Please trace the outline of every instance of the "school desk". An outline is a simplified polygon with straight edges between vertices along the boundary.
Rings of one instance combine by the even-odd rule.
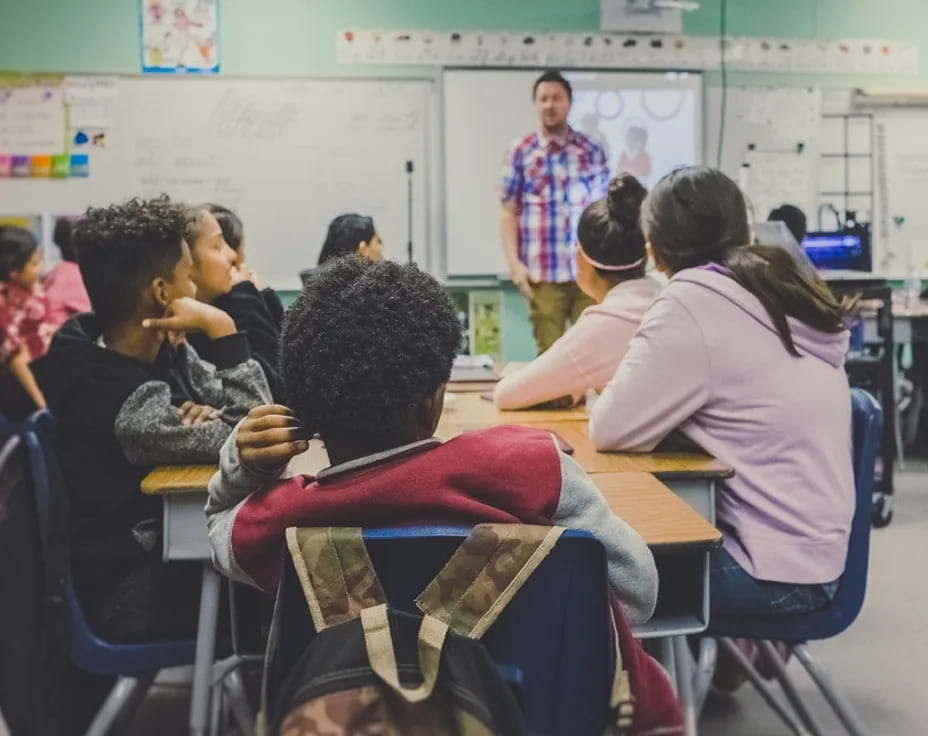
[[[710,550],[720,544],[720,534],[705,518],[713,518],[714,482],[730,473],[724,466],[702,455],[665,455],[615,456],[617,473],[604,466],[592,476],[612,509],[640,533],[653,551],[661,580],[657,611],[649,622],[636,628],[636,636],[659,639],[659,658],[675,683],[687,715],[688,733],[694,733],[695,713],[691,689],[692,678],[685,635],[702,631],[708,623],[708,575]],[[164,494],[164,560],[204,560],[197,653],[191,701],[191,733],[200,734],[207,725],[221,576],[209,565],[210,553],[204,526],[205,489],[216,468],[212,466],[158,467],[142,482],[143,493]],[[670,483],[696,483],[704,496],[701,503],[703,515],[696,513],[652,473],[660,473]],[[291,468],[294,472],[314,473],[328,463],[322,443],[314,440],[309,451],[293,461]],[[548,424],[572,439],[578,449],[585,434],[574,435],[572,429],[578,421],[569,417]],[[596,450],[583,449],[580,456],[593,458]],[[690,506],[698,505],[684,495]]]

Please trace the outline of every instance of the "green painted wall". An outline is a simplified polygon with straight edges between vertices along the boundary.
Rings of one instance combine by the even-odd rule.
[[[335,33],[346,27],[409,28],[564,31],[596,30],[599,19],[599,0],[361,0],[222,0],[222,73],[238,75],[399,76],[430,76],[430,70],[419,67],[340,66],[335,59]],[[139,0],[0,0],[0,70],[131,74],[139,71],[138,28]],[[849,37],[916,41],[922,45],[923,70],[918,79],[880,80],[883,84],[928,84],[928,0],[728,0],[728,32],[733,35],[765,35],[833,39]],[[534,353],[525,304],[518,294],[508,289],[503,300],[504,353],[507,359],[526,359]],[[732,73],[729,80],[799,84],[815,82],[839,87],[862,83],[860,77]],[[721,0],[701,0],[701,10],[686,15],[685,32],[705,35],[718,33]],[[718,74],[710,74],[707,81],[715,82]]]
[[[397,67],[341,66],[335,61],[334,38],[337,31],[347,27],[470,29],[596,30],[598,23],[599,0],[470,0],[454,3],[444,0],[222,0],[222,59],[223,73],[267,75],[424,75],[423,69]],[[138,0],[0,0],[0,70],[137,73],[138,69]],[[728,0],[728,29],[732,35],[773,35],[832,38],[853,37],[881,37],[925,43],[924,29],[928,23],[928,3],[923,0]],[[686,16],[685,29],[687,33],[708,34],[718,33],[720,0],[701,0],[701,9]],[[928,64],[924,64],[923,80],[928,81]]]

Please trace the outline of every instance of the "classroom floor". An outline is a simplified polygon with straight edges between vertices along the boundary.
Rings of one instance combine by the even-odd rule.
[[[897,474],[895,516],[889,528],[874,531],[868,594],[862,614],[849,631],[833,640],[815,646],[814,650],[857,708],[874,736],[911,736],[928,733],[928,701],[923,692],[928,663],[928,577],[924,572],[928,561],[928,460],[910,460],[906,470]],[[700,721],[699,736],[780,736],[788,731],[748,685],[730,698],[710,697]],[[185,685],[157,685],[139,711],[128,733],[138,736],[184,733],[189,701]],[[813,693],[814,688],[799,665],[793,663],[789,670],[827,735],[843,733],[827,706]]]

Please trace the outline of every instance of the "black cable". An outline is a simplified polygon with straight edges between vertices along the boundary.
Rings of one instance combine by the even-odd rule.
[[[727,0],[720,0],[720,49],[721,93],[720,116],[717,150],[717,158],[716,167],[721,170],[725,129],[726,125],[728,86],[726,52],[727,44],[726,40],[727,26]]]

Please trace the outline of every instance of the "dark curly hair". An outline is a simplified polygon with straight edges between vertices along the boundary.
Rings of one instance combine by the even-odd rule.
[[[182,246],[186,212],[182,206],[172,203],[166,195],[150,200],[135,198],[124,203],[103,208],[91,208],[75,223],[73,238],[78,254],[80,270],[94,311],[103,322],[116,322],[136,314],[140,292],[156,277],[171,278],[173,270],[182,256]]]
[[[287,313],[282,336],[282,369],[289,405],[310,432],[318,432],[325,438],[344,438],[382,449],[397,445],[396,437],[418,404],[447,382],[462,335],[453,303],[437,281],[411,264],[400,265],[392,262],[370,262],[356,255],[337,259],[318,271],[307,283],[299,297]]]
[[[12,272],[22,270],[30,260],[38,247],[37,241],[32,232],[23,228],[14,226],[0,226],[0,281],[8,281]]]

